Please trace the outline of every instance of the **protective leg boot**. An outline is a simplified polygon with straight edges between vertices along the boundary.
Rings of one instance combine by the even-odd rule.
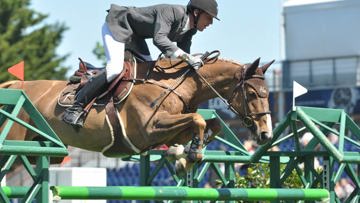
[[[84,118],[83,118],[85,106],[94,98],[99,95],[106,90],[107,84],[106,72],[105,71],[100,73],[96,76],[92,78],[86,83],[84,87],[80,89],[76,96],[74,104],[70,107],[66,109],[62,118],[64,122],[75,126],[82,127],[84,122]]]
[[[191,162],[195,162],[198,161],[202,159],[202,149],[203,143],[204,142],[200,141],[199,137],[195,135],[192,139],[192,140],[189,146],[187,146],[185,150],[188,154],[187,153],[187,157]]]

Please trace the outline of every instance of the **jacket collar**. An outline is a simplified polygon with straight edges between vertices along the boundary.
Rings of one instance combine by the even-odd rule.
[[[185,21],[185,24],[181,27],[183,27],[182,30],[184,32],[185,32],[191,29],[190,24],[190,19],[188,14],[187,16],[186,14],[185,19],[183,22]]]

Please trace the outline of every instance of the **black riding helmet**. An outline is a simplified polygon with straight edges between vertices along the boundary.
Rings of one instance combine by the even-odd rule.
[[[214,0],[190,0],[187,6],[189,11],[191,11],[196,8],[201,10],[207,13],[213,17],[218,20],[221,20],[217,17],[218,11],[218,5],[216,1]]]

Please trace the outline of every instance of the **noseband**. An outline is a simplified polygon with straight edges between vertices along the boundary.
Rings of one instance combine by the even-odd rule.
[[[249,78],[245,78],[243,74],[242,78],[233,90],[232,95],[226,102],[229,109],[239,117],[240,117],[243,122],[244,126],[248,128],[252,127],[254,125],[254,121],[255,117],[260,116],[261,116],[272,113],[269,111],[257,112],[253,112],[249,113],[248,99],[247,96],[245,89],[245,84],[248,84],[247,80],[254,78],[265,80],[264,76],[256,75],[254,75]],[[235,97],[235,93],[236,93],[239,88],[243,96],[243,110],[244,114],[242,114],[235,109],[232,104]]]

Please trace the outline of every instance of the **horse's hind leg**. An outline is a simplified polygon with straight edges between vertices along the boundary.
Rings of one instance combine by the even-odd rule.
[[[12,127],[6,138],[8,140],[24,140],[26,139],[26,135],[28,131],[27,128],[15,122],[14,122]],[[29,116],[26,115],[26,116],[22,113],[20,113],[18,117],[20,119],[25,122],[29,122]],[[0,126],[0,132],[1,132],[3,127],[5,127],[5,124],[8,122],[4,122],[2,126]]]

